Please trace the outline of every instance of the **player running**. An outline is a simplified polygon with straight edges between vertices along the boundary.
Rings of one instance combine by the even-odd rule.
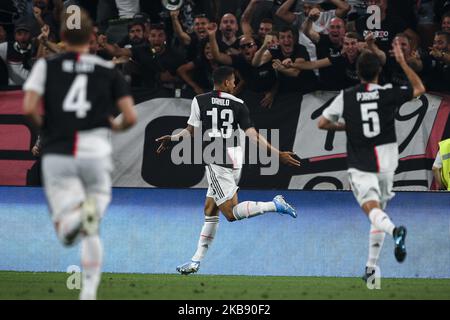
[[[112,169],[110,135],[110,130],[123,131],[136,123],[134,103],[129,91],[127,83],[111,63],[89,54],[89,41],[93,32],[92,22],[84,11],[80,13],[80,28],[71,28],[64,22],[61,29],[61,37],[67,44],[67,53],[37,61],[24,85],[24,112],[38,128],[42,126],[42,169],[45,192],[58,238],[66,246],[74,245],[81,237],[82,287],[79,298],[85,300],[96,299],[97,290],[100,280],[103,251],[98,231],[99,223],[111,199],[111,179],[110,174]],[[113,120],[111,113],[116,105],[123,114],[122,120]],[[45,116],[40,116],[39,105],[42,98]]]
[[[239,140],[238,125],[253,142],[258,143],[260,147],[270,150],[272,156],[278,157],[283,164],[294,166],[300,166],[300,162],[294,158],[294,152],[283,152],[274,147],[256,131],[249,117],[249,110],[243,101],[230,94],[235,87],[235,77],[233,68],[224,66],[215,70],[213,74],[214,90],[208,93],[196,96],[192,101],[190,117],[188,121],[188,126],[176,135],[166,135],[155,140],[160,143],[157,153],[163,152],[171,141],[177,141],[182,137],[188,137],[194,134],[194,128],[201,127],[203,136],[210,136],[212,144],[219,142],[222,147],[222,156],[216,155],[210,163],[206,162],[206,173],[209,186],[204,208],[205,220],[198,243],[197,250],[190,261],[177,267],[177,271],[184,275],[197,272],[201,262],[214,238],[218,227],[219,219],[219,209],[229,222],[257,216],[269,212],[276,212],[296,218],[297,214],[294,208],[286,202],[281,195],[276,196],[273,201],[265,202],[244,201],[238,204],[237,188],[236,181],[240,174],[239,156],[234,157],[233,154],[240,154],[234,151],[239,148]],[[204,148],[209,143],[204,142]]]
[[[392,190],[394,174],[398,164],[398,149],[396,137],[394,115],[402,104],[425,93],[425,89],[419,77],[407,64],[399,44],[395,41],[393,45],[395,58],[405,73],[410,82],[410,86],[400,87],[394,87],[390,84],[381,87],[378,82],[382,64],[374,53],[364,52],[357,61],[357,71],[361,84],[343,91],[336,97],[329,107],[325,109],[318,123],[319,128],[326,130],[346,131],[347,141],[347,156],[349,179],[354,195],[362,209],[368,216],[371,223],[369,238],[369,255],[363,279],[367,281],[375,272],[386,232],[393,237],[395,244],[395,256],[398,262],[404,262],[406,255],[405,243],[406,229],[403,225],[396,227],[384,210],[388,201],[393,198],[394,194]],[[340,118],[344,119],[345,123],[338,122]]]

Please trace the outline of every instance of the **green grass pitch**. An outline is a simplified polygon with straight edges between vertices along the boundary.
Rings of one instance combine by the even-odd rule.
[[[193,275],[185,276],[170,274],[118,274],[104,273],[98,294],[98,299],[136,299],[187,300],[191,299],[200,300],[206,299],[211,300],[225,299],[230,300],[266,300],[329,299],[450,299],[450,279],[381,279],[381,290],[368,290],[361,278],[304,277],[252,276]],[[0,299],[77,299],[80,291],[67,289],[66,284],[69,274],[59,273],[5,272],[0,272]]]

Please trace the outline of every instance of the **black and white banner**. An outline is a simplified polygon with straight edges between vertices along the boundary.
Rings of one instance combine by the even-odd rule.
[[[345,132],[337,133],[322,131],[317,128],[317,122],[320,115],[336,94],[331,92],[316,92],[302,96],[294,95],[279,97],[269,111],[258,107],[258,97],[243,96],[251,111],[251,116],[258,129],[279,129],[281,150],[292,150],[301,158],[302,166],[297,169],[282,167],[275,176],[261,176],[259,165],[244,165],[240,183],[241,188],[318,189],[349,189],[346,168]],[[113,186],[130,187],[207,187],[205,172],[203,165],[182,164],[177,165],[172,162],[170,151],[160,155],[156,154],[157,144],[154,139],[163,135],[172,133],[175,129],[184,128],[190,112],[190,99],[160,98],[146,101],[136,105],[139,121],[136,127],[125,133],[112,135],[115,168],[113,176]],[[427,94],[418,99],[411,101],[403,105],[396,116],[397,135],[400,155],[400,162],[395,178],[395,186],[397,190],[429,190],[432,186],[431,167],[438,149],[438,142],[448,133],[450,108],[450,97]]]

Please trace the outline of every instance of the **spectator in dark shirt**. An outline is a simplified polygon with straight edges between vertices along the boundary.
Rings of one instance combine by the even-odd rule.
[[[238,71],[241,81],[238,87],[237,91],[241,90],[245,88],[253,92],[262,94],[260,106],[265,107],[269,107],[272,105],[277,89],[277,80],[275,72],[270,61],[260,66],[253,66],[252,61],[258,48],[255,39],[249,35],[242,35],[239,40],[241,53],[238,55],[228,55],[220,52],[216,39],[216,30],[212,27],[209,31],[210,42],[214,59],[220,63],[226,65],[231,65]],[[236,94],[241,92],[235,92]]]
[[[349,23],[348,30],[352,31],[355,30],[364,39],[370,31],[374,34],[377,46],[387,54],[389,54],[394,37],[399,33],[404,33],[408,35],[412,41],[412,47],[416,48],[419,41],[417,34],[412,29],[408,28],[406,22],[402,19],[389,12],[388,7],[388,0],[369,0],[367,5],[374,5],[379,6],[381,13],[381,19],[380,28],[376,28],[376,25],[373,23],[374,17],[370,15],[366,15],[359,18],[355,21]],[[367,28],[372,24],[373,24],[373,28]]]
[[[450,92],[450,34],[442,31],[437,31],[434,38],[433,46],[430,50],[429,55],[425,59],[424,73],[425,83],[428,91]]]
[[[314,61],[300,61],[295,64],[291,64],[296,68],[302,70],[307,70],[327,68],[332,67],[334,71],[335,83],[334,90],[341,90],[360,83],[356,69],[356,62],[361,52],[365,49],[370,50],[378,56],[383,65],[385,63],[386,57],[383,51],[376,47],[373,36],[369,33],[365,43],[361,42],[358,42],[358,35],[353,32],[347,32],[344,37],[342,50],[337,55],[333,54],[328,57]]]
[[[152,25],[149,37],[148,43],[130,49],[117,47],[107,43],[104,35],[99,36],[99,44],[113,56],[122,58],[129,58],[140,67],[140,74],[142,78],[142,82],[145,87],[154,88],[162,87],[172,89],[178,81],[176,71],[183,61],[182,57],[179,53],[167,46],[167,38],[163,24]]]
[[[31,27],[32,32],[32,36],[35,37],[39,35],[41,29],[44,25],[48,25],[50,29],[50,36],[59,39],[60,18],[63,11],[63,0],[32,0],[33,9],[33,13],[34,17]]]
[[[170,13],[172,21],[172,25],[175,33],[179,39],[181,43],[186,49],[186,57],[188,61],[193,61],[201,52],[202,41],[208,38],[207,27],[210,21],[206,15],[202,14],[196,15],[194,19],[193,29],[193,33],[188,33],[184,31],[179,20],[179,11],[171,11]]]
[[[239,28],[236,16],[231,13],[226,13],[222,18],[220,22],[219,30],[220,30],[219,34],[217,38],[217,42],[219,46],[220,51],[225,53],[234,55],[239,54],[239,41],[237,35]]]
[[[211,48],[211,44],[205,40],[202,42],[203,46],[202,50],[203,54],[198,57],[194,60],[182,65],[178,68],[177,73],[194,91],[196,95],[212,90],[213,87],[212,74],[215,69],[219,67],[219,64],[214,59]]]
[[[146,41],[144,37],[145,31],[145,25],[141,22],[137,20],[134,20],[128,24],[128,35],[123,39],[117,43],[118,46],[122,48],[130,48],[144,44]]]
[[[258,4],[262,2],[258,0],[251,0],[248,5],[241,17],[241,29],[243,34],[246,35],[255,36],[255,32],[258,36],[254,40],[260,45],[262,44],[266,35],[273,31],[273,20],[269,18],[263,18],[259,23],[257,32],[254,31],[252,27],[252,19],[253,13],[256,11]]]
[[[413,50],[411,40],[408,35],[404,33],[400,33],[394,38],[394,42],[397,42],[400,46],[403,52],[405,59],[407,63],[417,74],[421,75],[423,67],[423,63],[417,51]],[[391,83],[396,86],[404,86],[409,85],[409,81],[406,75],[403,70],[400,66],[396,61],[392,50],[387,58],[386,65],[383,72],[386,82]]]
[[[305,28],[304,32],[309,39],[316,45],[316,54],[318,60],[328,57],[332,58],[339,56],[342,49],[344,38],[346,32],[345,27],[345,22],[340,18],[333,18],[328,27],[328,34],[319,33],[313,30],[312,25],[313,19],[309,19],[304,23]],[[320,77],[320,87],[325,90],[336,90],[343,84],[336,81],[336,75],[338,72],[334,63],[331,66],[320,69],[319,73]]]
[[[261,66],[270,61],[272,61],[273,68],[278,72],[279,86],[278,93],[284,93],[299,92],[306,93],[315,89],[317,84],[317,80],[313,72],[309,70],[303,71],[288,65],[287,61],[291,61],[291,63],[297,63],[310,60],[308,52],[304,46],[296,44],[297,40],[294,35],[294,31],[289,27],[284,27],[279,33],[279,46],[276,48],[270,48],[270,44],[272,40],[272,36],[266,36],[264,43],[256,53],[252,61],[253,66]]]

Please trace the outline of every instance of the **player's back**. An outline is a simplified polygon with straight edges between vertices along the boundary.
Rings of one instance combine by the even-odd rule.
[[[40,79],[43,84],[44,122],[42,130],[43,140],[43,153],[73,154],[76,150],[79,137],[84,132],[100,128],[105,128],[102,132],[103,137],[110,126],[108,117],[115,113],[116,102],[118,98],[128,94],[128,87],[112,63],[90,54],[80,54],[68,52],[45,60],[41,59],[36,67],[40,69],[44,79]],[[95,143],[96,138],[90,138],[91,142]],[[34,84],[28,84],[31,88]]]
[[[198,121],[197,125],[201,123],[204,142],[204,146],[214,142],[218,146],[222,145],[223,156],[218,154],[214,162],[219,165],[223,160],[226,166],[232,167],[232,161],[225,156],[231,151],[228,149],[240,146],[239,135],[239,128],[245,130],[253,126],[249,117],[249,111],[244,101],[230,94],[220,91],[214,90],[210,92],[196,96],[193,101],[194,110],[198,113],[196,117]],[[190,124],[197,126],[196,124],[191,115]]]
[[[365,171],[375,172],[390,171],[395,170],[398,160],[398,151],[395,127],[395,114],[402,104],[412,99],[412,89],[409,87],[394,87],[390,84],[383,86],[375,84],[362,84],[348,89],[343,92],[343,117],[346,123],[348,162],[350,168],[354,168]]]

